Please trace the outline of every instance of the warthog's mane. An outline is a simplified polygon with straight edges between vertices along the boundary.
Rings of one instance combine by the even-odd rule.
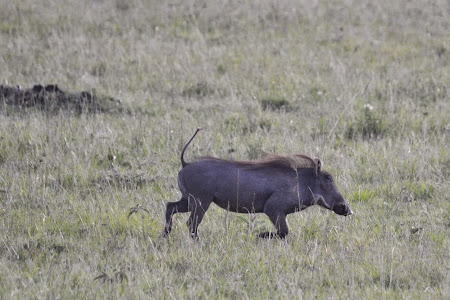
[[[230,163],[247,168],[252,169],[267,167],[276,167],[296,169],[305,168],[314,168],[315,164],[314,160],[309,157],[305,155],[276,155],[270,154],[258,160],[230,160],[217,158],[209,156],[205,156],[197,158],[197,160],[213,160],[226,162]]]

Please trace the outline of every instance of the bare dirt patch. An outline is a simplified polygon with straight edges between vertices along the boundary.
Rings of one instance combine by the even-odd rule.
[[[120,100],[111,97],[99,95],[95,92],[81,91],[83,92],[67,92],[60,89],[57,84],[52,84],[44,86],[37,84],[31,88],[23,89],[19,86],[6,86],[0,85],[0,105],[3,104],[3,108],[9,111],[20,110],[22,111],[34,108],[48,112],[69,111],[77,113],[116,113],[127,112]]]

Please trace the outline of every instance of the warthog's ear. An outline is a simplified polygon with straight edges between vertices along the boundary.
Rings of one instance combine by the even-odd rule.
[[[314,159],[315,167],[315,172],[316,174],[320,174],[321,170],[322,163],[321,163],[320,159]]]

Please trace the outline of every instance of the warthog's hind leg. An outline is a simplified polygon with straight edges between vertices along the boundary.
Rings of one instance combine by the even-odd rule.
[[[194,197],[190,197],[189,200],[189,211],[191,211],[191,214],[187,222],[187,226],[188,226],[190,231],[192,239],[198,239],[198,227],[202,220],[212,201],[212,199],[210,200],[205,197],[200,198],[196,199]]]
[[[163,231],[163,236],[166,236],[171,232],[172,228],[172,218],[174,214],[180,212],[180,213],[184,212],[188,212],[188,199],[186,198],[181,198],[181,200],[176,202],[171,202],[167,203],[166,208],[166,213],[165,217],[166,221],[165,227]]]

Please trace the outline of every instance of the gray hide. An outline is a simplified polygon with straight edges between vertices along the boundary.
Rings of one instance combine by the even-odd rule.
[[[200,129],[198,129],[182,151],[181,159],[183,167],[178,176],[178,183],[182,196],[179,202],[168,202],[166,212],[166,224],[164,230],[164,235],[169,234],[172,228],[172,215],[179,212],[192,212],[187,223],[193,238],[197,238],[197,229],[210,205],[214,203],[223,209],[239,213],[265,213],[276,227],[276,233],[266,232],[259,234],[260,237],[271,238],[277,236],[283,238],[288,234],[288,226],[286,220],[287,214],[302,210],[315,204],[319,205],[331,210],[340,215],[350,215],[352,212],[346,201],[337,189],[330,174],[321,169],[321,162],[302,155],[288,156],[271,156],[258,161],[232,161],[209,157],[203,157],[192,163],[185,163],[183,159],[184,151]]]

